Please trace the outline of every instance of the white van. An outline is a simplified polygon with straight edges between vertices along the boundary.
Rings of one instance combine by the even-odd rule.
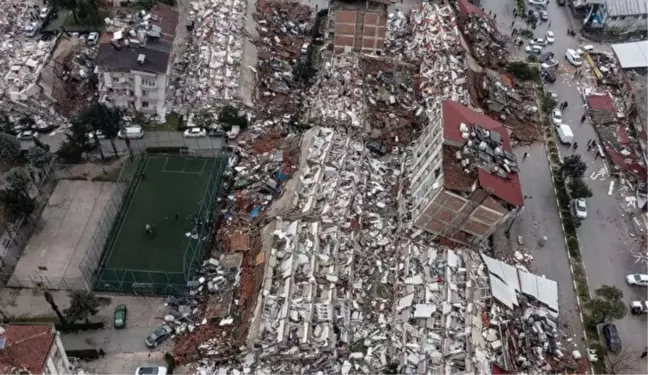
[[[565,58],[573,65],[577,67],[578,67],[582,65],[582,60],[580,56],[576,50],[571,49],[567,49],[565,54]]]
[[[122,139],[126,138],[133,139],[139,139],[143,138],[144,134],[144,132],[141,126],[139,125],[133,125],[124,128],[118,132],[118,137]]]
[[[559,139],[562,144],[571,145],[573,141],[574,137],[573,133],[569,125],[563,124],[556,126],[558,137]]]

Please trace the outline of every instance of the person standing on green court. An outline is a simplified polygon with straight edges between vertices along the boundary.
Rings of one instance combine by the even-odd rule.
[[[151,225],[147,223],[145,226],[145,230],[148,236],[152,235],[152,229]]]

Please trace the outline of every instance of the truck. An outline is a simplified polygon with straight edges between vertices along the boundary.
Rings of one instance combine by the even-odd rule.
[[[561,143],[567,145],[571,145],[573,141],[574,137],[573,133],[569,125],[563,124],[559,124],[561,125],[556,126],[558,137]]]

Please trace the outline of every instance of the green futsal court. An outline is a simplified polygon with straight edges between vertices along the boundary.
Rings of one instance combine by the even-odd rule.
[[[160,155],[149,155],[142,157],[131,177],[127,192],[107,239],[102,265],[97,272],[94,284],[95,290],[123,292],[141,294],[181,294],[176,291],[185,286],[202,260],[204,245],[208,240],[215,201],[218,196],[223,172],[226,164],[226,158],[206,158]],[[151,234],[146,231],[147,224],[151,226]]]

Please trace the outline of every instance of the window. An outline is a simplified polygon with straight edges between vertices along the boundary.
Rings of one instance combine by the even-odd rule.
[[[149,107],[149,103],[147,101],[143,101],[142,103],[142,107],[145,108]]]
[[[647,19],[648,17],[648,15],[642,15],[641,18],[643,19]]]
[[[620,18],[620,20],[625,20],[626,16],[622,16],[618,18]]]
[[[150,94],[150,92],[146,90],[142,90],[142,96],[144,97],[148,97]]]
[[[143,86],[154,87],[156,83],[156,81],[152,79],[142,79],[141,81]]]
[[[615,16],[610,17],[611,19],[611,20],[615,21],[613,20],[617,20],[617,17]]]

